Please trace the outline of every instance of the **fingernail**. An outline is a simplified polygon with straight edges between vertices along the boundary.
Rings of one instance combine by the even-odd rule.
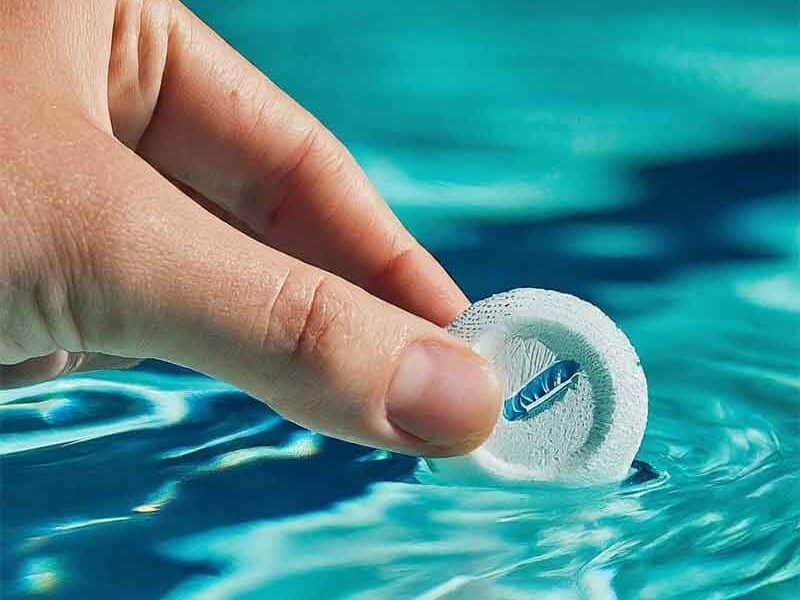
[[[467,348],[440,342],[416,342],[405,350],[389,390],[387,401],[387,416],[393,425],[439,449],[434,452],[439,455],[464,453],[478,445],[492,430],[496,421],[501,399],[499,382],[487,362]]]

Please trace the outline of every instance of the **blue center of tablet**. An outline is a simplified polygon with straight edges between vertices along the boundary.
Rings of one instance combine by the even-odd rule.
[[[537,373],[515,394],[504,401],[503,414],[506,420],[513,421],[528,419],[545,410],[562,397],[575,381],[580,371],[580,366],[575,360],[562,360],[554,363]]]

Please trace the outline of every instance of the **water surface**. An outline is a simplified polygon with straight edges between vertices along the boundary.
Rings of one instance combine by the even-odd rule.
[[[511,598],[800,598],[800,299],[797,116],[800,42],[793,3],[670,2],[665,5],[609,1],[578,9],[561,3],[426,3],[196,2],[191,5],[257,64],[316,113],[347,142],[399,214],[475,299],[520,285],[553,288],[592,300],[618,321],[639,351],[651,389],[649,425],[639,457],[652,465],[659,477],[630,485],[576,489],[540,484],[525,490],[442,487],[419,471],[413,459],[339,442],[301,430],[236,390],[196,374],[152,362],[133,372],[78,376],[0,395],[3,598]]]

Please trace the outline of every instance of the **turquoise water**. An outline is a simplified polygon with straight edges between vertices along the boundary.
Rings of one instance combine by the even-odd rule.
[[[252,399],[218,382],[152,361],[134,372],[78,376],[0,395],[2,598],[345,598],[590,599],[621,598],[800,598],[800,276],[797,118],[800,101],[800,40],[794,3],[628,2],[604,2],[589,8],[557,3],[429,3],[206,2],[190,4],[236,46],[323,119],[349,145],[401,216],[474,299],[514,287],[534,285],[574,293],[598,304],[618,321],[639,351],[651,388],[649,425],[639,456],[657,471],[655,480],[579,490],[544,484],[521,490],[443,487],[418,471],[416,460],[331,440],[297,428]]]

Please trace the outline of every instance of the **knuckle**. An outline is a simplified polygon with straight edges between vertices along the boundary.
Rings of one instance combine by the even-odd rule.
[[[76,294],[81,288],[75,284],[83,279],[82,269],[87,237],[82,227],[80,218],[71,205],[71,201],[58,182],[41,170],[23,161],[12,173],[0,172],[0,239],[2,243],[0,265],[0,295],[4,309],[0,315],[5,348],[2,352],[4,357],[10,354],[9,345],[14,346],[18,354],[36,355],[56,349],[80,349],[84,343],[75,316]]]
[[[333,277],[324,274],[312,279],[290,272],[279,288],[264,320],[265,328],[261,335],[260,344],[262,348],[276,350],[285,355],[290,363],[316,369],[326,369],[340,344],[346,342],[346,327],[344,321],[348,309],[342,298],[344,292]]]
[[[38,354],[55,349],[78,351],[99,349],[107,333],[117,331],[119,310],[112,292],[124,266],[119,249],[123,238],[142,246],[142,236],[137,234],[131,218],[142,207],[120,199],[131,195],[120,187],[137,185],[135,174],[128,178],[116,178],[113,174],[130,171],[125,168],[125,155],[117,151],[117,144],[81,117],[61,115],[54,123],[40,123],[25,136],[17,127],[0,124],[12,143],[0,149],[0,269],[2,304],[14,313],[4,313],[2,335],[18,351]],[[103,156],[103,169],[98,169],[96,159]]]
[[[115,275],[123,265],[119,258],[125,254],[119,251],[120,242],[131,230],[129,220],[126,226],[120,226],[119,221],[125,210],[125,203],[117,201],[102,183],[88,177],[81,193],[73,195],[76,202],[67,210],[53,237],[58,245],[57,254],[61,257],[60,278],[64,285],[63,321],[70,336],[70,350],[100,349],[120,321],[116,310],[119,305],[111,294],[115,290],[114,282],[122,278]]]
[[[291,152],[282,159],[266,180],[272,202],[267,214],[266,223],[274,229],[280,224],[287,208],[293,202],[319,198],[325,187],[331,180],[340,180],[347,176],[349,155],[335,137],[318,121],[312,120]]]
[[[274,225],[279,221],[285,207],[292,198],[294,189],[300,184],[300,180],[304,173],[319,144],[320,134],[322,127],[315,120],[302,135],[295,149],[284,158],[273,171],[268,179],[269,185],[274,191],[275,200],[267,215],[267,222]]]
[[[294,150],[288,155],[279,171],[279,175],[285,183],[292,182],[298,174],[303,172],[308,166],[318,155],[324,141],[323,138],[324,129],[318,121],[312,119],[307,128],[303,133]]]
[[[74,290],[69,273],[73,270],[72,261],[65,256],[71,252],[53,239],[43,243],[36,239],[18,240],[12,248],[4,243],[3,252],[5,259],[0,267],[0,329],[3,333],[1,344],[14,346],[21,355],[21,359],[58,349],[79,349],[82,345],[82,339],[74,318]],[[4,358],[10,351],[0,351]]]
[[[416,259],[419,252],[419,247],[414,245],[403,248],[399,247],[393,253],[375,273],[370,278],[366,289],[373,290],[379,290],[387,284],[397,280],[399,274],[402,274],[407,267]]]
[[[325,354],[326,346],[330,345],[330,336],[339,311],[329,287],[329,279],[324,277],[312,286],[310,294],[310,300],[300,314],[297,322],[298,332],[293,345],[292,355],[299,360],[309,359],[314,360]]]

